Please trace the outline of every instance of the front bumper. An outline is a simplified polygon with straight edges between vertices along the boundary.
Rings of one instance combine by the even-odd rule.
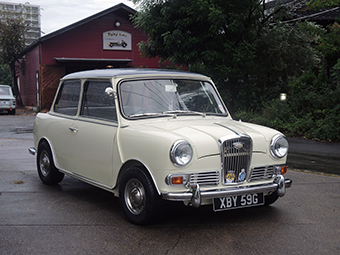
[[[162,198],[166,200],[175,201],[189,201],[193,207],[199,207],[203,199],[210,199],[226,197],[231,196],[236,196],[256,193],[260,193],[277,192],[278,196],[280,197],[284,196],[287,188],[291,187],[293,181],[289,179],[285,179],[282,175],[277,175],[273,182],[273,183],[244,187],[236,187],[220,189],[211,190],[207,190],[201,191],[198,184],[191,186],[189,192],[173,193],[162,193]]]

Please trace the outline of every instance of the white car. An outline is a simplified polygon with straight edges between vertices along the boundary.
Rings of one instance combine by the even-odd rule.
[[[286,160],[288,149],[288,142],[284,135],[275,130],[265,127],[233,120],[210,78],[199,74],[166,70],[132,69],[107,69],[81,72],[70,74],[62,79],[49,113],[38,113],[34,125],[34,147],[29,149],[31,154],[37,154],[37,165],[39,176],[44,184],[55,184],[60,182],[66,174],[111,192],[118,196],[124,213],[129,221],[135,224],[146,224],[151,222],[161,206],[163,200],[180,201],[190,206],[212,205],[213,210],[218,211],[273,203],[285,194],[287,188],[291,186],[292,180],[284,178],[283,174],[287,171]]]
[[[15,103],[15,99],[13,95],[11,87],[7,85],[0,85],[0,111],[1,111],[5,110],[6,111],[10,114],[14,115],[15,113],[15,109],[16,105]]]

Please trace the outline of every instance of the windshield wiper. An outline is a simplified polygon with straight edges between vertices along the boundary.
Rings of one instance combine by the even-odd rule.
[[[167,116],[174,116],[174,114],[168,113],[141,113],[139,114],[135,114],[127,116],[132,118],[135,117],[152,117]]]
[[[166,111],[162,113],[165,114],[191,114],[202,115],[200,116],[204,117],[207,115],[204,113],[195,111],[185,110],[174,110],[170,111]]]
[[[195,111],[185,110],[174,110],[170,111],[166,111],[161,113],[142,113],[130,115],[128,117],[132,118],[135,117],[151,117],[168,116],[175,117],[179,114],[192,114],[199,115],[203,117],[207,116],[206,115],[205,113]]]

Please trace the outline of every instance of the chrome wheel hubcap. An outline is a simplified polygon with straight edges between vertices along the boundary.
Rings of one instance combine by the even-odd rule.
[[[44,151],[41,153],[40,160],[40,170],[43,176],[46,177],[49,175],[50,171],[50,160],[46,151]]]
[[[145,206],[145,190],[142,184],[139,180],[135,179],[130,179],[126,185],[124,194],[125,202],[129,211],[134,214],[137,215],[141,213],[144,210]]]

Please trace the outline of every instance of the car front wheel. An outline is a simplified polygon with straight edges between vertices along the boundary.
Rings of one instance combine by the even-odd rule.
[[[49,146],[46,142],[42,142],[39,146],[38,148],[37,161],[37,167],[38,173],[40,178],[44,184],[52,185],[61,182],[64,176],[64,173],[59,172],[57,168],[55,167],[50,147]]]
[[[120,204],[125,215],[130,222],[134,224],[141,225],[149,224],[155,219],[160,202],[160,198],[153,184],[148,176],[139,168],[134,167],[127,170],[123,175],[121,179],[119,190],[119,196]]]

